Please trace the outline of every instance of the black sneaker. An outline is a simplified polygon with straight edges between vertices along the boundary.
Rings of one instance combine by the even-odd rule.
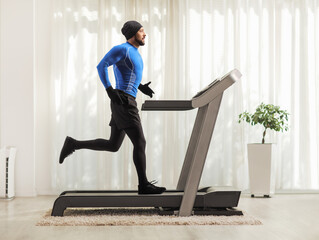
[[[64,159],[70,155],[75,151],[74,146],[74,141],[76,141],[72,138],[68,136],[66,138],[60,154],[59,162],[61,165],[64,161]]]
[[[139,185],[138,188],[138,194],[159,194],[163,193],[166,189],[165,187],[158,187],[153,184],[157,182],[151,181],[153,182],[149,182],[145,185]]]

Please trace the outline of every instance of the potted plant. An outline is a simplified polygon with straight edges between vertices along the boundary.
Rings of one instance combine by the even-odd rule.
[[[265,139],[266,133],[268,129],[276,131],[288,131],[288,112],[285,110],[281,110],[279,106],[275,106],[271,104],[267,104],[261,103],[256,109],[256,111],[252,114],[245,111],[239,115],[239,124],[243,121],[247,122],[253,126],[259,124],[261,124],[264,128],[262,139],[261,143],[248,144],[248,154],[249,172],[250,186],[251,196],[253,197],[256,195],[261,195],[265,197],[270,197],[270,194],[274,193],[274,178],[272,173],[274,170],[274,163],[272,163],[274,152],[274,148],[273,144],[269,143],[265,143]]]

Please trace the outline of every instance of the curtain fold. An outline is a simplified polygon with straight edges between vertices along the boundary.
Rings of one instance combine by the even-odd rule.
[[[110,133],[109,122],[111,115],[108,97],[97,75],[96,66],[100,60],[112,47],[126,41],[120,30],[125,21],[135,19],[141,22],[147,34],[146,45],[139,48],[144,61],[143,83],[150,81],[155,93],[154,99],[189,99],[215,79],[235,68],[239,69],[243,75],[242,79],[225,91],[216,124],[201,181],[201,186],[233,186],[244,190],[249,188],[246,143],[261,142],[262,128],[237,123],[238,115],[245,110],[252,111],[262,102],[278,105],[290,113],[290,128],[288,133],[267,132],[266,141],[276,143],[277,151],[276,190],[301,189],[319,189],[319,130],[317,126],[319,119],[318,109],[319,105],[319,4],[317,0],[300,1],[296,0],[267,1],[243,0],[137,0],[133,1],[117,0],[55,0],[52,9],[52,60],[50,85],[52,146],[51,159],[52,172],[51,177],[53,190],[58,192],[67,189],[137,189],[137,177],[132,158],[132,145],[127,137],[118,153],[98,152],[87,150],[75,151],[61,167],[57,162],[65,136],[69,135],[77,139],[108,138]],[[158,179],[160,184],[172,189],[176,186],[195,119],[196,110],[184,112],[140,112],[147,144],[147,174],[149,179]],[[139,106],[148,98],[140,92],[137,98]],[[109,67],[109,75],[114,87],[113,70]]]

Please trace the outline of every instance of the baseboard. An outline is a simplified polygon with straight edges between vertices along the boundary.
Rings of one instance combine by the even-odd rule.
[[[285,190],[281,189],[279,190],[275,190],[275,194],[319,194],[319,189],[313,189],[309,190],[305,189],[293,189]],[[245,189],[247,190],[242,190],[242,194],[251,194],[249,189]]]
[[[21,190],[23,191],[15,191],[15,196],[18,197],[33,197],[37,196],[37,193],[34,191],[25,191]]]

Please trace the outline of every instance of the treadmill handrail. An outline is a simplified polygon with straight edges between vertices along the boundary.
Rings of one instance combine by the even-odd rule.
[[[142,106],[142,111],[182,111],[189,110],[193,109],[191,100],[146,100]]]

